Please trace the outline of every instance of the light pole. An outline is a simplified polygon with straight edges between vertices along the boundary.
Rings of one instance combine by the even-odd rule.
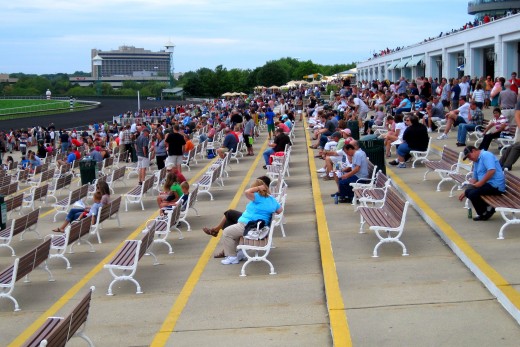
[[[169,67],[168,72],[169,82],[170,88],[173,88],[174,84],[174,70],[173,57],[175,45],[170,41],[168,41],[165,45],[166,50],[169,54],[170,55],[169,60]]]
[[[97,77],[96,84],[96,95],[99,96],[101,95],[101,79],[100,81],[101,74],[102,58],[98,55],[96,55],[93,59],[92,57],[93,65],[97,67],[96,76]]]

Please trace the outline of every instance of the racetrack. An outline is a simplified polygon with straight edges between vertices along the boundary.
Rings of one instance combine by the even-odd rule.
[[[81,98],[81,100],[100,101],[101,103],[99,107],[94,109],[75,112],[65,113],[27,118],[4,120],[0,121],[0,129],[5,130],[33,127],[38,125],[46,127],[53,122],[57,129],[67,129],[83,127],[94,122],[108,121],[112,122],[112,117],[128,111],[136,112],[137,108],[137,99],[115,99],[93,98]],[[141,100],[141,108],[146,109],[168,105],[176,105],[185,102],[172,100],[158,101]]]

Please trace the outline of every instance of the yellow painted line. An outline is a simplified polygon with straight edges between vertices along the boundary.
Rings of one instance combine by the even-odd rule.
[[[323,203],[321,196],[321,192],[316,170],[312,169],[316,167],[314,157],[312,150],[308,148],[309,165],[312,184],[313,199],[315,204],[318,234],[320,246],[320,250],[327,302],[327,307],[329,315],[332,337],[334,346],[352,346],[352,342],[340,286],[335,264],[329,231]],[[311,143],[308,131],[305,131],[306,140],[308,147]],[[307,128],[307,123],[304,119],[304,128]]]
[[[466,240],[462,237],[441,217],[423,200],[391,169],[387,168],[387,171],[391,173],[392,179],[417,205],[442,231],[466,256],[488,279],[494,283],[494,284],[517,309],[520,309],[520,293],[501,275],[490,265],[486,261],[478,252],[473,249]]]
[[[209,261],[212,257],[214,251],[219,242],[221,236],[221,232],[218,237],[211,237],[211,238],[187,280],[185,284],[174,303],[166,319],[160,329],[156,334],[150,346],[155,347],[165,346],[168,340],[175,328],[176,324],[203,272]],[[259,154],[264,152],[267,146],[267,139],[263,145],[243,180],[228,208],[232,209],[236,207],[245,190],[246,186],[248,185],[256,167],[263,155]]]
[[[159,212],[158,209],[136,229],[100,262],[70,289],[47,310],[41,315],[13,341],[7,346],[12,347],[19,346],[29,338],[45,321],[49,316],[55,316],[57,311],[59,310],[69,301],[99,272],[103,269],[104,264],[108,263],[115,255],[123,245],[126,239],[133,239],[137,237],[146,226],[146,223],[148,219],[152,219],[158,216]],[[195,183],[198,178],[212,165],[214,161],[210,161],[206,166],[190,179],[189,183],[191,184]]]

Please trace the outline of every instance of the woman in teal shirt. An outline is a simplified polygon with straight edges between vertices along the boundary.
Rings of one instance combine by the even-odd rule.
[[[224,229],[222,241],[223,242],[225,258],[220,262],[225,265],[238,264],[243,258],[243,254],[237,254],[236,249],[240,239],[244,234],[245,227],[250,222],[254,222],[261,220],[265,222],[265,225],[269,225],[271,221],[271,217],[272,213],[281,213],[283,209],[277,201],[270,194],[268,186],[260,179],[256,179],[251,185],[251,187],[245,191],[245,195],[250,201],[247,205],[245,210],[237,223]]]

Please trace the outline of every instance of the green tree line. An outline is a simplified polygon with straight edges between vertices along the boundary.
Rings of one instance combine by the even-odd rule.
[[[177,87],[182,87],[187,95],[206,97],[215,97],[227,92],[251,92],[255,86],[261,85],[266,86],[276,85],[280,86],[292,80],[300,80],[306,75],[317,73],[327,76],[355,67],[355,63],[347,64],[323,65],[313,63],[311,60],[303,61],[288,57],[273,61],[269,61],[262,66],[254,69],[228,69],[219,64],[215,69],[203,68],[185,73],[175,83]],[[54,96],[96,96],[96,84],[84,88],[75,83],[70,82],[69,77],[91,76],[90,74],[81,71],[77,71],[69,75],[64,73],[41,75],[31,75],[20,73],[10,74],[10,78],[19,78],[18,82],[13,84],[0,83],[0,94],[6,96],[25,96],[44,95],[47,89],[50,89]],[[135,96],[139,90],[141,96],[160,96],[161,90],[168,87],[166,83],[154,81],[142,83],[131,81],[125,81],[121,88],[113,88],[109,83],[102,83],[101,88],[102,96]]]

